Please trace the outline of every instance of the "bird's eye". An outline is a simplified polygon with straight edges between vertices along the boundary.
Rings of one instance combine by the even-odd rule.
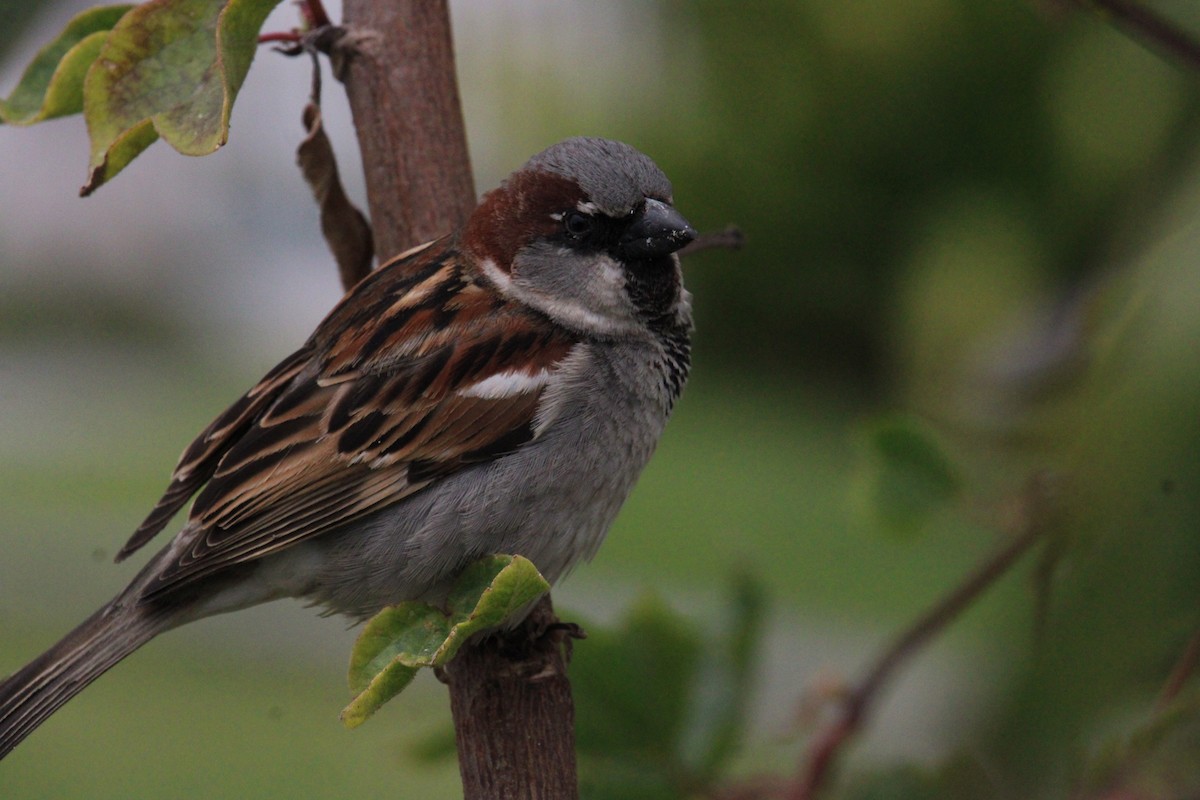
[[[595,227],[595,221],[592,217],[577,211],[571,211],[566,214],[563,219],[564,228],[569,236],[578,239],[582,239],[592,233]]]

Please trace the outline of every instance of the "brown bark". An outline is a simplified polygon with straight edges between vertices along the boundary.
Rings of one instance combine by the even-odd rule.
[[[408,248],[454,230],[464,222],[476,202],[456,79],[448,8],[445,0],[344,0],[345,34],[331,50],[336,75],[346,87],[362,153],[376,251],[382,262]],[[562,644],[563,635],[547,596],[517,629],[465,645],[442,673],[449,686],[465,800],[521,798],[570,799],[578,797],[574,750],[574,713]]]
[[[382,262],[410,247],[451,232],[464,222],[476,201],[457,84],[449,12],[444,0],[345,0],[344,21],[348,35],[344,40],[337,75],[345,84],[361,150],[366,179],[369,213],[375,233],[376,250]]]
[[[465,800],[516,800],[523,797],[555,800],[578,797],[573,728],[573,708],[563,644],[564,631],[559,628],[548,595],[517,630],[501,636],[493,636],[464,647],[442,673],[449,686]]]

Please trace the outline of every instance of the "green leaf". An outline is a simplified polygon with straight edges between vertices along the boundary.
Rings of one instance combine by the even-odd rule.
[[[158,139],[158,134],[150,120],[144,120],[120,135],[109,147],[108,154],[103,163],[92,170],[88,182],[81,190],[81,195],[86,196],[119,172],[138,155]]]
[[[681,790],[670,770],[664,770],[658,765],[629,758],[607,759],[592,757],[580,777],[580,796],[588,800],[680,800],[680,798],[696,796]]]
[[[490,556],[469,566],[457,580],[447,599],[446,610],[421,602],[405,602],[385,609],[368,622],[353,648],[349,673],[350,688],[358,694],[341,714],[347,728],[357,727],[386,702],[407,687],[421,667],[441,666],[449,662],[470,636],[502,625],[521,616],[534,602],[549,590],[549,585],[532,564],[522,556]]]
[[[258,31],[277,0],[151,0],[127,12],[113,28],[83,81],[83,108],[91,140],[90,175],[82,193],[87,194],[112,177],[153,140],[146,125],[184,155],[205,155],[226,143],[232,104],[245,78],[256,48]]]
[[[699,663],[679,747],[679,759],[702,784],[710,783],[718,777],[743,738],[757,654],[761,640],[766,602],[762,586],[746,573],[734,577],[728,602],[714,627]]]
[[[959,492],[961,483],[957,471],[932,434],[914,419],[900,416],[892,416],[874,421],[865,430],[866,454],[856,487],[863,509],[888,532],[909,538],[920,532],[934,513],[945,507]]]
[[[932,766],[912,763],[888,765],[855,774],[848,778],[846,788],[837,795],[845,800],[997,800],[1008,796],[995,785],[996,775],[993,769],[985,768],[972,753],[954,753],[945,763]]]
[[[17,86],[7,99],[0,101],[0,122],[18,125],[29,125],[49,119],[82,111],[84,76],[100,52],[110,30],[132,6],[127,4],[92,8],[74,16],[58,37],[41,49],[25,70]]]
[[[359,636],[352,652],[349,680],[351,690],[360,693],[368,689],[373,681],[395,664],[416,668],[428,660],[450,633],[452,623],[440,609],[424,603],[411,601],[386,608],[368,622]]]
[[[452,616],[457,620],[445,641],[433,656],[433,665],[440,665],[449,661],[469,636],[486,629],[498,627],[508,620],[518,616],[550,589],[549,585],[530,561],[520,556],[497,555],[476,562],[467,568],[456,582],[448,598],[447,604]]]
[[[672,767],[704,641],[692,626],[653,595],[640,599],[617,629],[586,626],[589,638],[574,651],[570,673],[576,696],[577,743],[580,754],[600,759],[620,758],[653,765],[660,771],[670,771]]]
[[[652,595],[641,599],[616,629],[587,625],[588,639],[574,650],[570,678],[575,689],[577,745],[581,760],[581,785],[587,798],[692,796],[717,785],[732,754],[743,739],[765,604],[759,585],[741,575],[734,580],[729,602],[703,632]]]

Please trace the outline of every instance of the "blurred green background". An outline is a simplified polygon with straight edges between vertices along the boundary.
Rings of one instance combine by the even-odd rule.
[[[750,242],[742,252],[697,254],[684,265],[698,320],[694,379],[651,465],[598,557],[555,592],[557,605],[609,620],[647,589],[701,621],[711,614],[729,574],[743,568],[764,582],[773,607],[739,774],[792,773],[806,728],[799,710],[808,687],[856,676],[887,639],[1003,541],[1005,504],[1035,470],[1054,469],[1061,487],[1053,541],[1061,560],[1023,563],[904,674],[850,759],[841,792],[869,797],[895,764],[917,767],[908,796],[1030,797],[1107,787],[1102,756],[1151,720],[1154,697],[1197,625],[1200,409],[1200,174],[1195,167],[1200,77],[1167,64],[1096,19],[1047,0],[793,0],[789,2],[452,3],[469,134],[481,191],[550,142],[581,133],[619,137],[650,153],[674,180],[677,204],[702,231],[737,222]],[[183,159],[160,144],[90,200],[76,199],[88,152],[80,118],[0,132],[0,674],[23,664],[123,585],[137,565],[112,566],[111,555],[150,507],[189,438],[308,332],[339,294],[306,190],[292,164],[308,66],[262,52],[237,103],[229,146],[210,159]],[[449,725],[443,689],[429,678],[352,734],[337,722],[353,630],[288,603],[172,632],[136,654],[57,715],[0,766],[0,797],[456,797],[454,764],[418,764],[413,744]],[[898,408],[923,421],[960,476],[958,501],[899,529],[882,523],[870,500],[874,476],[863,425]],[[0,91],[8,93],[31,54],[84,4],[2,5]],[[1119,779],[1164,798],[1199,787],[1200,745],[1146,754]],[[325,110],[352,194],[362,196],[351,128],[339,99]],[[1154,3],[1186,29],[1200,30],[1200,6]],[[267,29],[292,28],[295,10],[281,5]]]

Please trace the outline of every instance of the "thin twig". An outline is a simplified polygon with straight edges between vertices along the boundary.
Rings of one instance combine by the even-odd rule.
[[[260,34],[257,40],[258,44],[277,42],[289,43],[291,47],[276,49],[285,55],[294,56],[309,50],[314,50],[328,55],[336,38],[341,35],[342,29],[334,25],[320,0],[295,0],[303,23],[302,28],[285,31]]]
[[[1173,668],[1155,704],[1156,709],[1162,710],[1174,700],[1195,672],[1200,664],[1200,628],[1191,637],[1182,655]]]
[[[316,50],[311,48],[305,48],[311,57],[312,67],[310,82],[310,93],[309,102],[319,109],[321,105],[322,83],[322,76],[319,58]]]
[[[1133,0],[1071,0],[1078,6],[1092,10],[1131,37],[1194,70],[1200,71],[1200,42],[1165,17]]]
[[[1018,534],[1004,547],[974,570],[954,589],[938,601],[897,638],[884,652],[859,685],[845,695],[838,719],[816,738],[807,752],[800,778],[783,796],[788,800],[813,800],[824,785],[843,746],[860,731],[885,685],[907,661],[911,660],[931,639],[959,617],[987,589],[1006,573],[1047,532],[1046,483],[1040,476],[1034,479],[1022,495],[1023,506]]]
[[[679,251],[680,258],[711,249],[718,249],[739,250],[745,243],[745,237],[740,228],[730,225],[721,231],[715,232],[703,233]]]
[[[297,44],[301,41],[301,34],[297,31],[281,31],[265,33],[258,36],[257,41],[260,44],[278,42]]]

